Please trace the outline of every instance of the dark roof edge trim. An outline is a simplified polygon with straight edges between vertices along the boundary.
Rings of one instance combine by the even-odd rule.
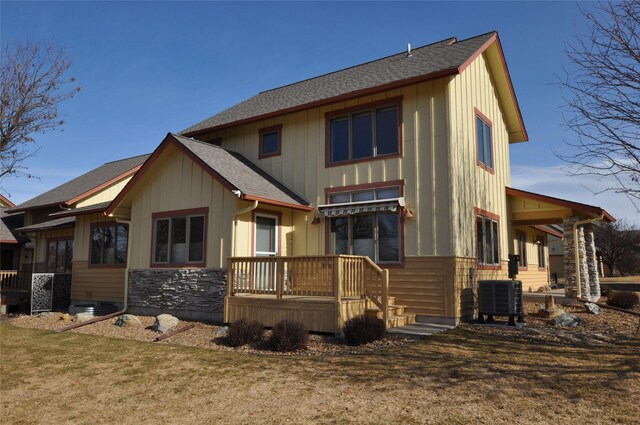
[[[243,194],[240,199],[251,201],[258,201],[258,202],[275,206],[278,206],[305,211],[313,211],[315,208],[311,206],[300,205],[282,202],[273,200],[266,198],[259,197],[251,195]]]
[[[537,225],[532,225],[534,226],[529,226],[536,230],[562,239],[564,235],[562,233],[543,227],[545,226]]]

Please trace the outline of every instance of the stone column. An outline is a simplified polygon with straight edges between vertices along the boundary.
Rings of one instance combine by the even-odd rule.
[[[588,263],[587,258],[587,245],[585,242],[585,235],[584,226],[579,226],[577,230],[578,230],[578,242],[579,262],[581,294],[582,298],[591,299],[590,279]]]
[[[571,215],[570,217],[564,217],[562,222],[563,229],[564,265],[565,282],[565,296],[574,298],[577,296],[576,281],[576,270],[574,248],[573,225],[579,218]]]
[[[597,301],[600,297],[599,271],[598,270],[598,261],[596,253],[594,233],[590,224],[585,227],[585,238],[587,261],[589,276],[590,298],[591,301]]]

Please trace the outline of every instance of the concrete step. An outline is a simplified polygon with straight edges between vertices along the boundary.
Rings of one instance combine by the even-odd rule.
[[[411,323],[403,326],[397,327],[392,328],[387,330],[388,333],[395,334],[399,334],[421,336],[427,336],[455,328],[451,325],[441,325],[425,323]]]

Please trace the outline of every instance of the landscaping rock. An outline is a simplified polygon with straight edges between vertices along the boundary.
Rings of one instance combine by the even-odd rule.
[[[71,321],[71,316],[67,313],[65,313],[61,315],[59,319],[66,322]]]
[[[553,319],[550,323],[555,326],[568,327],[576,327],[584,321],[576,316],[570,313],[565,313]]]
[[[84,312],[86,313],[79,313],[75,315],[74,321],[80,323],[85,322],[94,318],[94,316],[92,313],[88,313]]]
[[[179,319],[175,317],[168,314],[161,314],[156,317],[156,321],[152,327],[153,330],[158,332],[165,333],[170,331],[174,329],[179,323]]]
[[[558,307],[554,307],[550,309],[542,308],[539,309],[538,314],[542,317],[550,319],[554,319],[566,313],[567,312],[563,309]]]
[[[127,314],[123,314],[123,315],[118,316],[114,324],[117,326],[124,327],[128,327],[141,326],[142,324],[139,318],[134,315]]]
[[[54,314],[51,312],[42,312],[37,315],[40,317],[48,317]]]
[[[585,305],[584,306],[586,311],[590,313],[596,315],[598,315],[602,314],[602,310],[600,307],[593,303],[585,303]]]
[[[215,336],[218,337],[225,337],[228,331],[228,326],[222,326],[224,327],[220,327],[216,332]]]

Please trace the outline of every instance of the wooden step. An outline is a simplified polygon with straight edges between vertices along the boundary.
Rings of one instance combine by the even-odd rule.
[[[367,308],[375,308],[376,306],[376,304],[371,301],[372,300],[367,299]],[[395,305],[396,303],[396,297],[389,297],[389,305]],[[382,304],[380,297],[377,297],[378,301]]]

